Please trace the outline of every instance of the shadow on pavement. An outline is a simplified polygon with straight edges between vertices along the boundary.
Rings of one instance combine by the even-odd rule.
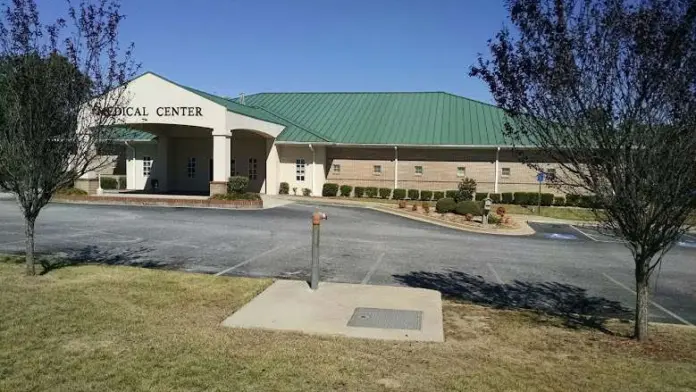
[[[620,303],[603,298],[588,296],[586,290],[576,286],[554,282],[525,282],[516,280],[508,284],[500,284],[486,281],[481,277],[453,270],[442,272],[417,271],[401,275],[393,275],[397,282],[413,287],[438,290],[448,299],[464,301],[500,309],[527,309],[562,318],[566,326],[574,328],[585,327],[594,328],[612,334],[604,326],[605,321],[610,318],[627,319],[632,318],[632,312]]]

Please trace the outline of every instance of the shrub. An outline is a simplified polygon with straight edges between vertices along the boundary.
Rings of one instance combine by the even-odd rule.
[[[366,187],[365,190],[365,195],[369,198],[373,198],[377,197],[378,193],[378,188],[376,187]]]
[[[433,195],[433,192],[428,190],[422,190],[420,194],[420,199],[423,200],[431,200]]]
[[[528,205],[535,206],[539,204],[539,194],[536,192],[528,192],[527,195],[527,201]]]
[[[475,196],[475,200],[478,201],[482,201],[487,198],[488,194],[483,192],[477,192]]]
[[[70,188],[64,188],[60,189],[56,192],[58,195],[67,196],[85,196],[89,193],[81,189],[72,187],[68,187]]]
[[[354,189],[354,196],[357,198],[362,198],[365,192],[365,188],[356,186]]]
[[[499,206],[496,210],[496,214],[502,217],[503,216],[506,214],[506,210],[505,207],[501,206]]]
[[[302,190],[303,196],[311,196],[312,192],[311,189],[307,188],[303,188]]]
[[[468,221],[472,221],[473,219],[473,215],[468,213],[463,216],[465,216],[465,220]]]
[[[488,195],[493,201],[493,203],[500,203],[501,201],[501,194],[499,193],[492,193]]]
[[[579,207],[586,208],[596,208],[597,204],[595,196],[591,195],[581,195],[578,204]]]
[[[502,203],[507,204],[511,204],[515,203],[513,196],[513,193],[507,192],[501,194],[502,199]]]
[[[125,177],[119,177],[118,180],[118,188],[119,190],[123,190],[127,189],[127,178]]]
[[[217,200],[260,200],[261,198],[258,193],[246,192],[244,193],[237,193],[217,194],[213,195],[210,199]]]
[[[412,211],[417,211],[417,205],[415,202],[412,206]]]
[[[379,188],[379,194],[380,198],[385,199],[386,199],[390,198],[392,191],[390,188]]]
[[[445,197],[445,193],[442,191],[435,191],[434,194],[434,200],[439,200]]]
[[[470,178],[463,178],[459,184],[457,194],[454,199],[458,202],[472,200],[475,192],[476,192],[476,181]]]
[[[398,200],[402,200],[406,198],[406,190],[401,188],[395,188],[393,192],[393,199]]]
[[[529,203],[528,197],[528,193],[524,192],[515,192],[514,195],[514,204],[521,205],[528,205]]]
[[[454,200],[453,198],[440,198],[436,203],[436,211],[439,213],[447,213],[455,211],[457,204]]]
[[[565,204],[565,199],[562,197],[554,197],[554,200],[553,205],[556,206],[564,206]]]
[[[297,189],[298,189],[297,187],[293,187],[292,190],[293,190],[293,194],[296,195],[297,195]]]
[[[465,215],[469,214],[474,215],[481,215],[481,203],[474,201],[467,200],[465,201],[461,201],[456,204],[455,212],[460,215]]]
[[[566,203],[564,203],[568,206],[577,206],[579,205],[580,195],[574,194],[567,194],[566,197]]]
[[[227,190],[228,193],[236,194],[240,194],[245,193],[249,184],[249,180],[248,177],[242,176],[233,176],[228,179]]]
[[[286,182],[282,182],[280,183],[279,194],[284,195],[288,195],[289,193],[289,184]]]
[[[353,189],[352,186],[348,185],[342,185],[340,188],[340,195],[344,197],[349,197]]]
[[[322,196],[334,197],[337,196],[338,192],[338,184],[334,183],[326,183],[323,185],[322,192]]]
[[[445,196],[446,198],[450,198],[455,199],[457,194],[457,190],[449,190],[445,191]]]
[[[101,189],[110,190],[116,190],[118,187],[118,181],[116,178],[110,177],[101,177],[100,180],[100,185]]]
[[[408,203],[404,200],[399,200],[398,205],[399,208],[406,208],[407,204]]]
[[[420,191],[416,189],[409,189],[408,192],[408,198],[413,200],[417,200],[419,199]]]
[[[541,196],[541,205],[544,206],[550,206],[553,204],[554,200],[554,195],[551,193],[542,193]]]
[[[424,201],[421,206],[425,213],[429,213],[430,209],[430,205],[429,203]]]
[[[491,224],[497,224],[501,223],[502,219],[502,217],[494,214],[489,214],[488,217],[488,223]]]

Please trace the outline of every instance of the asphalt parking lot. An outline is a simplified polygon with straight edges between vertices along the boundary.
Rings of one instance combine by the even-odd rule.
[[[446,294],[479,303],[502,307],[522,307],[567,313],[596,315],[601,317],[626,316],[634,307],[632,260],[629,251],[620,243],[590,227],[573,227],[566,225],[532,224],[538,233],[527,237],[496,236],[463,232],[362,208],[299,205],[295,204],[259,211],[238,211],[203,209],[87,206],[50,204],[42,213],[37,223],[37,250],[43,253],[56,254],[75,260],[94,260],[105,263],[179,269],[198,273],[307,279],[309,273],[311,213],[317,208],[329,215],[321,230],[322,280],[368,284],[407,285],[437,289]],[[687,237],[668,254],[653,286],[651,317],[655,321],[696,325],[696,237]],[[10,200],[0,200],[0,252],[21,252],[23,248],[23,223],[16,205]]]

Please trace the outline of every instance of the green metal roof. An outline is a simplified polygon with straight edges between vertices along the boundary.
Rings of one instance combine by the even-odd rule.
[[[112,141],[153,141],[156,137],[152,134],[142,131],[126,127],[110,127],[108,132],[105,132],[103,138]]]

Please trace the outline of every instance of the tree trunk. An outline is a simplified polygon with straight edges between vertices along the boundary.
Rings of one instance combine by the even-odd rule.
[[[636,311],[635,318],[634,335],[637,340],[641,342],[644,342],[648,340],[648,306],[649,302],[648,281],[648,275],[642,266],[636,266]]]
[[[26,234],[25,249],[26,275],[32,276],[36,274],[35,270],[34,247],[34,232],[35,218],[31,217],[25,217],[25,236]]]

